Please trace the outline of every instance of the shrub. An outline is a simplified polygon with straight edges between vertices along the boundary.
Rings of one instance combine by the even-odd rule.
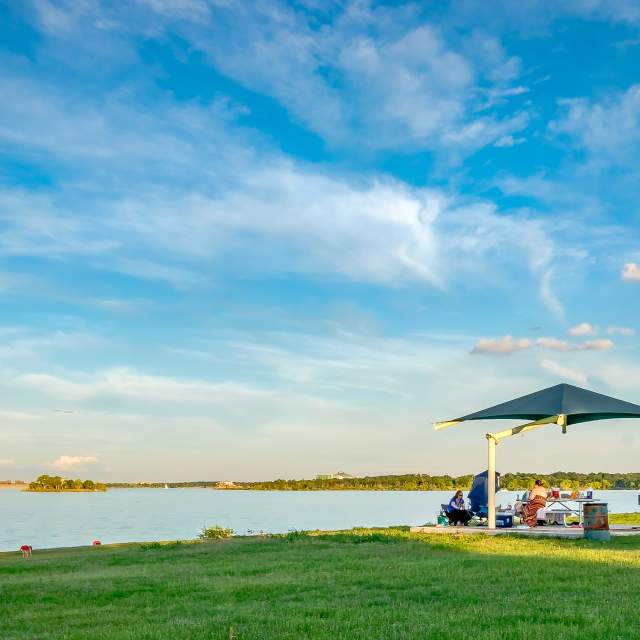
[[[178,540],[177,541],[164,543],[156,542],[144,543],[139,546],[142,551],[157,550],[165,550],[167,551],[182,547],[183,545],[182,541]]]
[[[284,534],[284,539],[290,542],[294,542],[300,540],[309,538],[309,532],[302,530],[291,530],[286,534]]]
[[[233,529],[227,528],[222,527],[218,525],[215,525],[210,527],[203,527],[202,532],[197,536],[201,539],[220,539],[233,537],[234,533]]]

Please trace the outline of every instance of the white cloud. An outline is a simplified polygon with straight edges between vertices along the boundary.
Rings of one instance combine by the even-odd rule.
[[[592,336],[597,334],[598,328],[586,322],[582,322],[568,330],[568,334],[572,336]]]
[[[566,341],[551,337],[541,337],[536,340],[537,345],[547,349],[559,351],[568,351],[570,347]]]
[[[0,107],[5,125],[0,134],[6,143],[42,153],[55,172],[64,167],[85,187],[53,190],[38,194],[8,189],[0,192],[0,222],[5,224],[0,241],[0,256],[77,257],[87,268],[112,270],[140,278],[162,281],[180,289],[202,286],[218,278],[221,265],[246,272],[283,271],[339,276],[355,281],[394,284],[410,281],[444,287],[473,278],[504,279],[504,262],[519,266],[523,252],[544,304],[560,317],[563,309],[551,287],[553,258],[570,255],[570,247],[556,247],[547,221],[524,212],[506,216],[488,201],[466,199],[443,190],[414,188],[393,178],[337,175],[306,164],[293,162],[267,146],[261,137],[234,124],[238,109],[223,99],[205,106],[175,106],[159,98],[151,111],[136,108],[135,99],[125,92],[101,101],[16,75],[0,80],[0,86],[15,99]],[[485,134],[493,125],[475,123],[442,134],[460,139]],[[426,49],[445,46],[429,28],[418,39]],[[395,42],[395,54],[412,60],[417,53],[401,38]],[[491,46],[497,64],[502,55]],[[96,184],[93,175],[107,176]],[[454,82],[444,74],[441,83]]]
[[[505,262],[520,268],[524,253],[531,276],[539,282],[541,299],[557,314],[563,311],[550,290],[551,263],[557,251],[543,221],[529,216],[504,216],[489,202],[468,200],[441,191],[415,188],[392,179],[349,180],[316,173],[276,156],[258,164],[250,163],[241,175],[230,174],[227,181],[232,184],[215,197],[202,193],[154,191],[115,201],[108,199],[93,205],[101,212],[90,223],[82,211],[66,208],[61,217],[56,199],[46,203],[22,194],[6,212],[5,252],[41,256],[65,254],[81,258],[95,268],[110,269],[149,279],[159,279],[178,287],[196,287],[214,278],[221,264],[241,272],[288,271],[316,274],[337,274],[350,280],[391,284],[413,281],[440,287],[465,280],[472,273],[475,280],[489,273],[503,278]],[[57,220],[65,216],[77,222],[69,242],[63,230],[56,234],[56,247],[38,235],[46,219]],[[18,208],[23,214],[18,217],[9,214]],[[39,214],[31,222],[34,206]]]
[[[314,421],[341,422],[351,419],[358,420],[359,407],[317,394],[305,388],[273,388],[274,382],[272,375],[264,386],[243,384],[228,379],[222,382],[154,375],[126,368],[98,370],[92,373],[56,375],[45,373],[20,375],[15,384],[16,388],[29,389],[40,396],[43,403],[50,399],[61,402],[76,412],[108,406],[113,415],[130,413],[148,416],[160,416],[209,417],[211,425],[228,430],[238,429],[254,431],[274,422],[310,422],[312,415]]]
[[[512,147],[526,142],[526,138],[515,138],[511,135],[505,135],[496,140],[494,144],[495,147]]]
[[[635,329],[627,327],[616,327],[612,326],[607,328],[607,335],[619,335],[628,336],[635,335],[636,331]]]
[[[15,465],[15,460],[6,458],[0,458],[0,467],[4,467],[13,466]]]
[[[622,271],[621,276],[623,280],[636,282],[640,280],[640,265],[634,262],[630,262],[625,264]]]
[[[635,0],[589,0],[585,2],[584,0],[570,0],[567,2],[556,6],[556,10],[561,13],[566,12],[570,15],[591,19],[607,21],[615,21],[630,25],[640,25],[640,7]]]
[[[575,345],[571,345],[566,341],[551,337],[540,337],[533,343],[528,339],[524,338],[520,339],[516,339],[509,335],[498,338],[486,338],[479,340],[473,348],[472,353],[483,353],[506,354],[530,348],[534,345],[551,350],[564,352],[575,351],[601,351],[610,349],[615,345],[610,339],[600,339],[588,341]],[[584,333],[575,333],[572,335],[590,335],[585,331]]]
[[[608,350],[613,348],[614,344],[611,340],[607,339],[599,339],[597,340],[587,341],[583,343],[579,344],[572,349],[582,351],[597,351]]]
[[[80,401],[94,398],[109,397],[128,398],[148,402],[158,402],[166,404],[179,403],[195,403],[199,405],[210,405],[219,402],[235,402],[254,397],[269,397],[269,392],[232,382],[216,384],[197,380],[186,380],[165,376],[150,375],[123,368],[101,370],[92,377],[81,375],[64,377],[48,374],[25,374],[20,377],[21,382],[55,396]]]
[[[569,380],[580,385],[586,385],[588,382],[588,378],[586,374],[580,370],[567,367],[549,359],[542,360],[542,365],[544,369],[553,374]]]
[[[485,338],[478,340],[471,353],[484,354],[507,354],[530,348],[532,343],[526,338],[518,339],[514,339],[510,334],[499,338]]]
[[[38,360],[50,355],[62,352],[75,351],[79,349],[89,350],[104,346],[105,340],[101,337],[85,331],[71,330],[56,330],[49,332],[40,332],[24,327],[17,327],[3,337],[0,347],[0,357],[5,365],[10,362],[15,363],[23,361]]]
[[[462,38],[440,29],[434,20],[422,18],[416,6],[374,7],[368,3],[350,3],[324,16],[322,28],[318,28],[312,13],[297,10],[283,2],[217,3],[211,10],[210,20],[189,3],[161,3],[156,0],[147,3],[156,9],[156,16],[148,13],[134,21],[123,21],[123,28],[163,37],[165,28],[179,32],[197,50],[204,52],[213,66],[242,85],[277,99],[289,112],[292,118],[334,145],[341,144],[380,148],[417,147],[454,149],[461,156],[528,126],[528,114],[522,112],[513,117],[504,117],[492,107],[526,91],[525,86],[511,86],[520,73],[521,59],[507,54],[498,40],[477,30]]]
[[[78,467],[82,468],[91,465],[96,464],[99,460],[94,456],[76,456],[62,455],[51,463],[54,468],[63,471]]]
[[[593,102],[586,99],[574,99],[561,102],[566,111],[564,117],[550,125],[550,130],[557,134],[565,134],[571,137],[577,144],[588,152],[593,163],[625,164],[635,159],[640,141],[640,84],[631,86],[627,91],[613,94],[599,102]]]

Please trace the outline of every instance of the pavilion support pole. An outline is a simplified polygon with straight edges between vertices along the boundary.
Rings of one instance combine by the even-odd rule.
[[[496,528],[495,488],[495,475],[496,471],[495,462],[495,451],[498,440],[494,438],[492,434],[486,434],[488,445],[488,474],[487,478],[488,514],[488,528]]]

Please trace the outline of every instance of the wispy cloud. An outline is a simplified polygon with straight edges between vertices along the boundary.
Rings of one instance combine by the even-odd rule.
[[[547,349],[559,351],[567,351],[570,349],[570,345],[566,341],[551,337],[541,337],[536,340],[536,345],[540,346]]]
[[[16,463],[15,460],[6,458],[0,458],[0,467],[4,467],[15,466]]]
[[[570,246],[557,247],[545,218],[528,212],[506,216],[489,200],[462,198],[456,190],[416,188],[402,181],[380,176],[355,176],[296,161],[271,148],[262,135],[237,123],[243,109],[223,97],[204,104],[168,102],[165,95],[152,95],[154,109],[140,109],[137,102],[151,99],[136,87],[96,98],[70,85],[65,90],[37,80],[36,68],[23,66],[0,82],[15,99],[3,108],[0,136],[10,145],[34,152],[54,172],[70,172],[82,189],[62,187],[38,194],[9,188],[0,193],[0,219],[6,226],[0,242],[0,255],[64,259],[74,256],[91,269],[116,271],[136,278],[164,282],[183,290],[216,281],[224,264],[243,272],[279,272],[339,276],[353,281],[392,284],[410,282],[442,287],[463,283],[471,269],[476,278],[503,272],[503,262],[518,263],[523,255],[544,304],[560,317],[564,311],[553,291],[553,257],[570,257]],[[509,89],[508,83],[519,74],[517,60],[507,55],[496,40],[479,34],[463,53],[449,51],[437,29],[427,26],[411,29],[412,21],[400,15],[402,26],[387,37],[348,39],[340,46],[367,49],[383,68],[397,58],[398,71],[381,74],[391,82],[407,82],[404,91],[413,91],[411,77],[438,90],[460,83],[440,63],[460,68],[459,75],[487,73],[505,94],[519,95],[524,88]],[[449,129],[437,118],[431,125],[422,112],[402,115],[404,128],[412,117],[416,126],[433,128],[415,133],[417,137],[445,136],[450,147],[462,150],[508,136],[502,123],[450,105],[445,98],[441,117],[462,119]],[[310,44],[295,27],[302,16],[260,5],[271,26],[255,24],[256,35],[270,29],[283,30],[307,52]],[[422,89],[417,88],[418,96],[407,102],[393,87],[381,97],[398,102],[393,113],[402,108],[435,109],[439,101],[420,100]],[[397,138],[378,102],[371,117],[386,119],[371,125],[377,133],[365,138],[382,141],[382,130]],[[248,56],[223,55],[221,64],[264,64],[269,55]],[[462,73],[478,46],[485,51],[491,66]],[[291,59],[290,48],[284,48],[282,74],[290,64],[315,65],[318,61]],[[352,50],[339,64],[375,64]],[[241,7],[218,10],[228,17],[239,10],[251,25],[257,17]],[[178,8],[162,5],[161,20]],[[462,100],[471,77],[455,91]],[[321,105],[317,94],[294,91]],[[378,72],[370,78],[371,91],[380,84]],[[218,45],[208,35],[204,50]],[[235,51],[236,44],[225,35],[225,45]],[[366,10],[363,23],[376,23]],[[411,75],[404,77],[402,64],[411,67]],[[268,38],[265,47],[284,45]],[[513,116],[524,127],[526,115]],[[320,109],[318,122],[329,123]],[[325,83],[324,71],[313,82]],[[356,19],[348,29],[361,29]],[[311,42],[320,35],[308,33]]]
[[[51,463],[54,468],[63,471],[75,468],[83,468],[97,463],[98,461],[97,457],[93,456],[78,456],[62,455]]]
[[[509,135],[505,135],[496,140],[494,144],[495,147],[512,147],[526,142],[526,138],[520,137],[520,138]]]
[[[503,217],[492,203],[466,199],[442,191],[413,188],[397,180],[385,179],[354,182],[315,172],[275,156],[261,166],[249,164],[243,177],[229,175],[239,186],[216,196],[151,191],[147,196],[132,196],[124,201],[103,200],[99,207],[104,214],[91,225],[83,214],[67,207],[65,213],[74,226],[70,241],[60,228],[54,248],[48,237],[40,239],[38,229],[47,229],[46,221],[59,219],[56,203],[35,203],[25,194],[19,200],[24,215],[19,218],[7,215],[6,253],[49,257],[52,251],[89,260],[90,266],[123,272],[136,277],[161,280],[180,288],[197,286],[215,278],[223,263],[243,272],[271,270],[317,274],[336,273],[351,280],[384,283],[422,281],[438,287],[461,280],[470,269],[480,278],[479,263],[497,271],[503,261],[519,263],[524,251],[532,277],[540,281],[541,297],[554,310],[558,305],[550,291],[551,263],[555,247],[541,219]],[[246,238],[263,238],[248,251]],[[38,226],[29,217],[36,206]],[[138,257],[143,246],[146,257]]]
[[[475,29],[465,37],[454,37],[415,6],[381,7],[359,3],[347,3],[331,12],[323,12],[323,28],[318,30],[313,11],[301,11],[281,1],[244,3],[164,2],[149,0],[125,11],[97,4],[83,11],[42,11],[40,25],[54,33],[62,30],[68,39],[74,29],[78,40],[92,30],[103,41],[106,29],[96,29],[96,24],[115,24],[120,32],[163,40],[168,29],[178,33],[195,50],[204,54],[206,62],[239,84],[275,99],[287,109],[293,119],[334,145],[355,145],[379,148],[421,148],[454,150],[459,157],[527,128],[529,117],[525,110],[507,116],[497,107],[527,91],[517,80],[522,67],[520,58],[508,54],[497,37]]]
[[[640,85],[633,85],[625,91],[613,94],[598,103],[584,98],[560,101],[566,112],[563,117],[550,125],[550,130],[556,134],[565,134],[572,138],[574,142],[590,154],[591,162],[598,165],[605,163],[612,164],[626,164],[633,159],[637,152],[640,141]]]
[[[581,343],[574,347],[575,350],[582,351],[601,351],[608,350],[614,347],[614,343],[608,339],[600,339],[596,340],[588,341]]]
[[[583,371],[562,365],[550,359],[544,359],[542,363],[543,368],[554,375],[561,377],[563,379],[567,379],[580,385],[586,385],[588,382],[588,377]]]
[[[484,338],[478,341],[474,347],[471,353],[483,353],[504,354],[511,353],[535,346],[554,351],[566,352],[573,351],[602,351],[610,349],[614,347],[614,343],[608,339],[598,339],[575,344],[571,344],[567,341],[551,337],[541,337],[532,342],[528,338],[514,339],[511,335],[498,338]],[[572,335],[590,335],[589,332],[573,333]]]
[[[617,335],[628,336],[635,335],[636,331],[635,329],[627,327],[617,327],[611,326],[613,327],[608,327],[606,331],[608,335]]]

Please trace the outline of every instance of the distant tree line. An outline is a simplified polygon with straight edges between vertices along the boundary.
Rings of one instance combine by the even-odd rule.
[[[299,491],[322,490],[393,490],[416,491],[470,489],[473,478],[472,474],[458,476],[418,474],[404,474],[333,479],[327,478],[290,480],[280,479],[269,481],[247,482],[237,481],[228,486],[218,481],[167,482],[169,488],[213,488],[231,490],[280,490]],[[500,484],[502,488],[515,491],[531,488],[536,479],[542,479],[547,487],[556,486],[564,490],[586,488],[590,487],[594,489],[640,489],[640,473],[583,473],[558,471],[551,474],[519,473],[506,473],[501,476]],[[165,486],[164,482],[150,482],[128,483],[107,483],[108,488],[161,488]]]
[[[447,475],[435,476],[424,474],[406,474],[337,479],[287,480],[282,479],[260,482],[236,482],[234,489],[271,490],[404,490],[406,491],[470,489],[474,475],[451,476]],[[504,489],[516,491],[531,488],[536,479],[542,479],[547,487],[556,486],[562,489],[575,489],[591,487],[595,489],[640,489],[640,473],[630,473],[624,474],[559,472],[549,474],[521,473],[506,473],[501,476],[500,485]]]
[[[213,488],[217,486],[218,481],[190,481],[188,482],[116,482],[108,483],[105,485],[109,488],[164,488],[165,484],[170,488]]]
[[[538,474],[524,473],[504,474],[500,480],[501,487],[510,490],[517,490],[531,487],[536,478],[542,479],[547,487],[556,486],[562,489],[576,489],[590,487],[601,490],[614,489],[640,489],[640,473],[583,473],[558,471],[551,474]]]
[[[52,476],[44,474],[40,476],[34,481],[29,484],[29,491],[57,492],[70,491],[105,491],[107,488],[106,484],[91,480],[67,479],[60,476]]]

